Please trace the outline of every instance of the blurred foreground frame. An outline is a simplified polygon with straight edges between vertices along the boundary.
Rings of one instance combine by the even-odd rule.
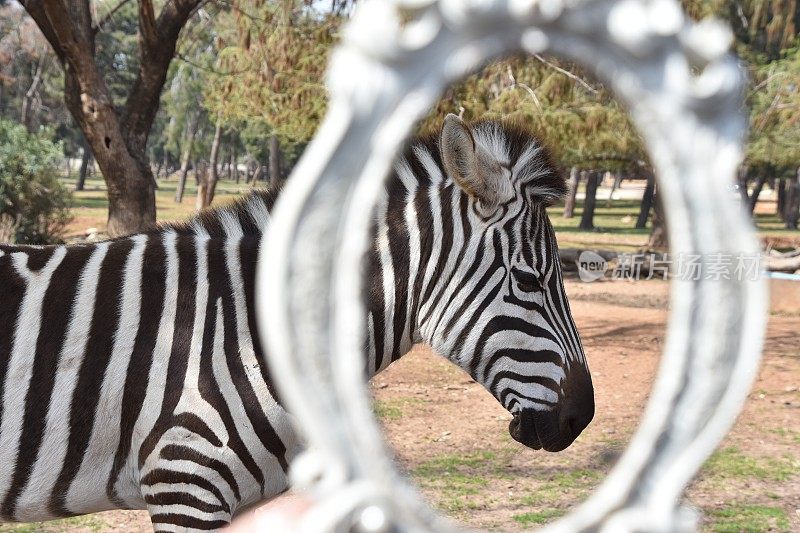
[[[580,64],[608,86],[627,109],[648,147],[666,209],[672,253],[698,254],[705,263],[716,253],[758,254],[759,246],[750,220],[727,191],[742,156],[745,122],[742,102],[744,77],[735,59],[729,54],[730,32],[718,21],[689,22],[676,0],[368,0],[359,5],[331,59],[328,77],[330,104],[326,118],[289,181],[275,209],[257,273],[259,325],[281,396],[310,446],[291,466],[292,487],[306,491],[315,504],[302,518],[300,531],[452,531],[460,528],[431,510],[412,486],[396,471],[372,412],[363,375],[365,312],[361,297],[361,259],[365,251],[371,213],[395,156],[406,138],[447,86],[491,61],[512,52],[548,53]],[[696,529],[698,515],[680,504],[685,487],[730,428],[742,406],[758,369],[766,317],[766,291],[763,279],[717,280],[701,279],[672,281],[670,323],[659,373],[641,425],[617,465],[594,494],[565,517],[546,527],[545,531],[680,531]]]

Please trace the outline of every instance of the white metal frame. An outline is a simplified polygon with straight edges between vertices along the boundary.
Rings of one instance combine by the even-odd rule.
[[[508,52],[549,53],[578,62],[604,82],[626,106],[647,144],[667,213],[672,254],[701,254],[706,269],[714,253],[758,255],[759,246],[749,221],[727,190],[741,155],[745,124],[742,105],[743,75],[734,58],[727,54],[731,34],[722,24],[712,21],[695,24],[685,19],[677,0],[368,0],[358,6],[331,61],[328,78],[330,101],[327,117],[294,172],[276,206],[257,274],[259,324],[281,395],[309,443],[309,449],[292,464],[293,484],[308,489],[318,503],[305,515],[304,528],[309,531],[444,531],[456,527],[429,509],[411,486],[395,470],[372,413],[363,377],[365,311],[361,299],[361,258],[366,249],[370,214],[395,155],[415,125],[449,84]],[[762,281],[697,279],[672,282],[670,325],[660,371],[642,424],[616,467],[594,495],[547,531],[668,531],[693,529],[697,516],[679,505],[683,490],[728,430],[740,409],[757,371],[765,322],[766,294]]]

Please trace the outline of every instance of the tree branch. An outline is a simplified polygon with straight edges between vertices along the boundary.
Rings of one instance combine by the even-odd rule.
[[[96,32],[102,29],[102,26],[106,24],[115,15],[117,11],[131,0],[121,0],[117,5],[104,15],[102,19],[98,20],[92,30],[96,33]]]
[[[584,80],[578,76],[548,61],[538,54],[533,54],[534,57],[541,62],[560,73],[563,74],[577,82],[593,94],[597,94],[598,90],[594,88],[590,85]]]
[[[151,0],[139,0],[139,21],[142,38],[140,42],[140,69],[124,108],[122,119],[127,143],[141,152],[146,144],[148,135],[159,106],[160,95],[165,82],[169,65],[175,55],[177,41],[181,31],[194,12],[203,4],[206,0],[173,0],[165,4],[156,20]]]
[[[222,5],[238,12],[243,16],[251,20],[257,21],[268,24],[272,22],[272,17],[269,19],[261,17],[256,16],[244,10],[235,3],[230,1],[224,0],[212,0],[214,4]]]
[[[539,100],[534,91],[531,87],[523,83],[517,82],[510,64],[507,67],[507,74],[509,78],[511,83],[511,87],[520,87],[527,91],[533,100],[537,108],[541,113],[542,107]]]
[[[149,47],[153,47],[157,40],[156,20],[152,0],[139,0],[138,5],[140,34],[143,41],[143,46]],[[167,7],[166,5],[163,10],[166,11]]]
[[[36,23],[60,60],[63,63],[65,59],[63,51],[53,28],[51,25],[46,13],[42,0],[20,0],[23,6],[27,12]]]
[[[176,52],[175,57],[194,68],[201,70],[220,76],[225,77],[239,75],[244,73],[253,71],[253,69],[243,69],[235,71],[222,72],[213,68],[201,65],[190,59],[180,52]]]
[[[48,2],[42,8],[52,31],[64,54],[65,58],[75,70],[88,68],[88,63],[93,63],[94,46],[91,37],[91,15],[88,0],[72,2],[69,7],[61,2]]]
[[[113,109],[104,80],[95,62],[94,53],[94,34],[92,30],[92,17],[88,0],[73,0],[67,3],[56,1],[26,0],[24,6],[48,40],[61,61],[65,75],[65,104],[82,128],[88,123],[94,121],[108,109]]]

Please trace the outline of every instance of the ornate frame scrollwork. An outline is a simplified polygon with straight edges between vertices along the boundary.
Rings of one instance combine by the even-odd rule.
[[[359,5],[332,57],[329,70],[330,104],[324,123],[294,171],[274,211],[257,273],[259,325],[282,398],[311,446],[292,465],[293,484],[309,489],[318,502],[305,516],[303,527],[310,531],[449,530],[456,527],[430,510],[394,467],[372,413],[363,377],[365,311],[361,299],[361,259],[366,249],[370,214],[396,153],[413,128],[447,86],[491,60],[512,52],[549,53],[578,62],[602,80],[628,109],[650,152],[667,214],[672,254],[698,254],[705,269],[715,253],[758,255],[760,249],[748,218],[728,190],[741,156],[745,122],[742,109],[743,73],[728,51],[731,35],[720,22],[688,22],[676,0],[376,0]],[[622,458],[594,495],[546,531],[668,531],[692,529],[696,516],[678,504],[683,490],[728,430],[740,409],[757,371],[765,323],[766,291],[760,279],[673,280],[669,329],[661,366],[642,424]]]

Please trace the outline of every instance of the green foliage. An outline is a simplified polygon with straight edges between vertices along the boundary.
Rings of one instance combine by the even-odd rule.
[[[95,46],[97,60],[103,71],[105,82],[116,107],[121,110],[136,79],[140,68],[140,61],[138,48],[139,26],[137,7],[136,3],[125,3],[115,12],[113,17],[104,24],[103,31],[98,32]],[[98,14],[101,18],[105,11],[112,8],[112,5],[104,5]]]
[[[769,174],[793,172],[800,164],[800,152],[796,149],[800,141],[800,44],[798,33],[800,18],[797,0],[682,0],[683,6],[692,18],[716,17],[722,19],[731,26],[734,34],[734,50],[742,60],[750,80],[746,101],[749,109],[750,124],[745,163],[752,167],[772,166]]]
[[[72,124],[70,116],[63,103],[63,71],[58,64],[58,59],[32,19],[21,9],[13,3],[4,6],[0,5],[0,117],[23,122],[23,113],[27,103],[26,124],[32,131],[44,124],[54,124],[58,133],[64,135],[70,142]],[[66,149],[74,148],[74,143],[64,142]]]
[[[223,125],[221,161],[237,160],[240,167],[268,163],[270,136],[277,135],[284,172],[289,170],[314,134],[328,106],[324,75],[330,53],[353,3],[347,0],[329,3],[294,0],[236,0],[203,4],[185,28],[167,78],[159,112],[148,139],[148,155],[174,173],[185,155],[189,164],[208,159],[216,124]],[[590,78],[579,65],[547,57],[510,57],[489,66],[451,87],[419,127],[420,133],[437,133],[445,113],[463,113],[464,119],[497,118],[518,122],[532,129],[551,148],[562,165],[637,174],[639,161],[647,161],[643,143],[623,108],[603,85]],[[720,17],[733,28],[735,50],[747,71],[751,86],[746,94],[750,123],[745,164],[771,178],[794,174],[800,163],[800,43],[797,30],[800,23],[799,0],[681,0],[691,18]],[[0,7],[0,118],[19,119],[24,98],[39,64],[43,65],[42,81],[36,93],[29,130],[35,131],[40,124],[52,124],[66,154],[79,155],[84,141],[63,104],[63,73],[51,49],[30,18],[13,4]],[[98,64],[115,106],[120,110],[140,68],[137,3],[96,2]],[[623,214],[610,213],[602,228],[616,231],[633,225],[622,220]],[[561,224],[577,239],[572,219]],[[647,233],[627,230],[626,239]],[[756,215],[761,228],[766,222]]]
[[[320,13],[291,0],[269,2],[247,1],[240,2],[240,9],[220,14],[216,22],[217,37],[215,42],[219,71],[230,74],[212,76],[204,94],[206,107],[214,114],[218,114],[225,123],[262,124],[262,130],[277,134],[283,145],[301,144],[309,141],[326,111],[327,95],[324,85],[324,75],[329,52],[336,39],[336,32],[342,21],[341,16]]]
[[[463,108],[463,117],[467,119],[491,118],[509,120],[531,128],[556,154],[558,160],[568,166],[574,165],[614,170],[645,158],[641,139],[632,126],[624,110],[603,87],[593,82],[575,65],[549,58],[537,57],[520,57],[505,60],[489,66],[450,89],[420,127],[424,133],[436,132],[446,113],[459,113]]]
[[[752,82],[754,86],[748,97],[751,121],[750,137],[747,149],[747,159],[751,164],[760,165],[768,164],[781,168],[795,169],[800,163],[800,154],[797,149],[800,143],[800,38],[796,47],[786,50],[781,58],[762,65],[753,65],[751,69]]]
[[[43,135],[29,134],[22,126],[0,119],[0,240],[26,244],[45,244],[59,241],[70,218],[68,212],[70,200],[69,193],[58,180],[56,166],[61,154],[61,145],[52,142]]]

